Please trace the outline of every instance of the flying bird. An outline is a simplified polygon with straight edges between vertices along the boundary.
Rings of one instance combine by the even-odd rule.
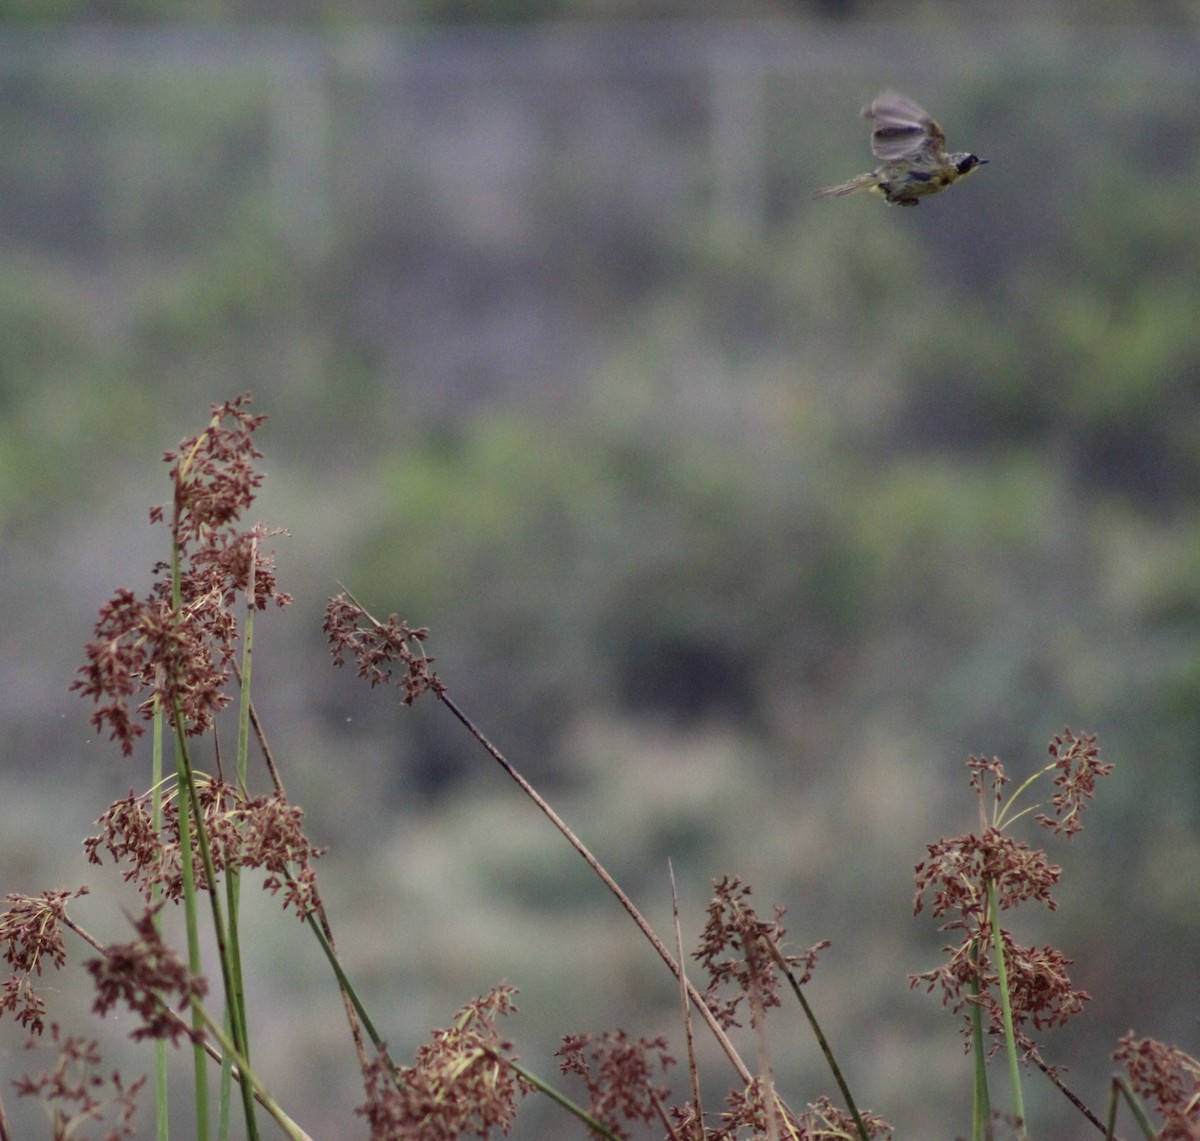
[[[947,153],[945,135],[936,122],[915,102],[893,91],[886,91],[862,109],[861,116],[874,122],[871,143],[872,153],[883,162],[877,169],[840,184],[817,190],[812,197],[818,199],[843,196],[863,189],[884,195],[889,204],[917,206],[921,197],[940,192],[989,161],[969,152]]]

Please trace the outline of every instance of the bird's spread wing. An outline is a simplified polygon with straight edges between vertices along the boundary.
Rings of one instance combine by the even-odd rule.
[[[921,107],[905,96],[890,91],[882,94],[862,110],[862,116],[874,121],[871,146],[875,156],[884,161],[896,161],[913,156],[923,151],[935,152],[944,149],[945,137],[939,126]]]

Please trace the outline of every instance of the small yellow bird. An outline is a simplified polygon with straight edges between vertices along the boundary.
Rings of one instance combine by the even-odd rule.
[[[889,204],[917,206],[922,196],[940,192],[988,161],[968,152],[946,153],[945,135],[936,122],[915,102],[893,91],[886,91],[862,109],[861,116],[874,121],[871,144],[873,154],[883,162],[875,171],[860,175],[847,182],[818,190],[812,195],[816,199],[842,196],[861,190],[869,190],[883,195]]]

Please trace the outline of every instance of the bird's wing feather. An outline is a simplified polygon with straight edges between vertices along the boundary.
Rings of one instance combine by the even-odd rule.
[[[883,93],[863,109],[862,116],[875,122],[871,144],[874,155],[885,161],[896,161],[916,155],[924,151],[933,153],[944,149],[945,137],[937,123],[917,104],[903,95],[889,91]]]

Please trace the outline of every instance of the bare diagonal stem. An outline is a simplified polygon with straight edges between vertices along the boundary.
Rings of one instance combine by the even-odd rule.
[[[439,699],[547,817],[602,881],[626,911],[672,973],[687,989],[688,994],[742,1080],[748,1085],[753,1081],[753,1076],[702,996],[684,973],[665,945],[629,897],[598,860],[538,792],[512,765],[443,689],[439,688],[436,692]]]

